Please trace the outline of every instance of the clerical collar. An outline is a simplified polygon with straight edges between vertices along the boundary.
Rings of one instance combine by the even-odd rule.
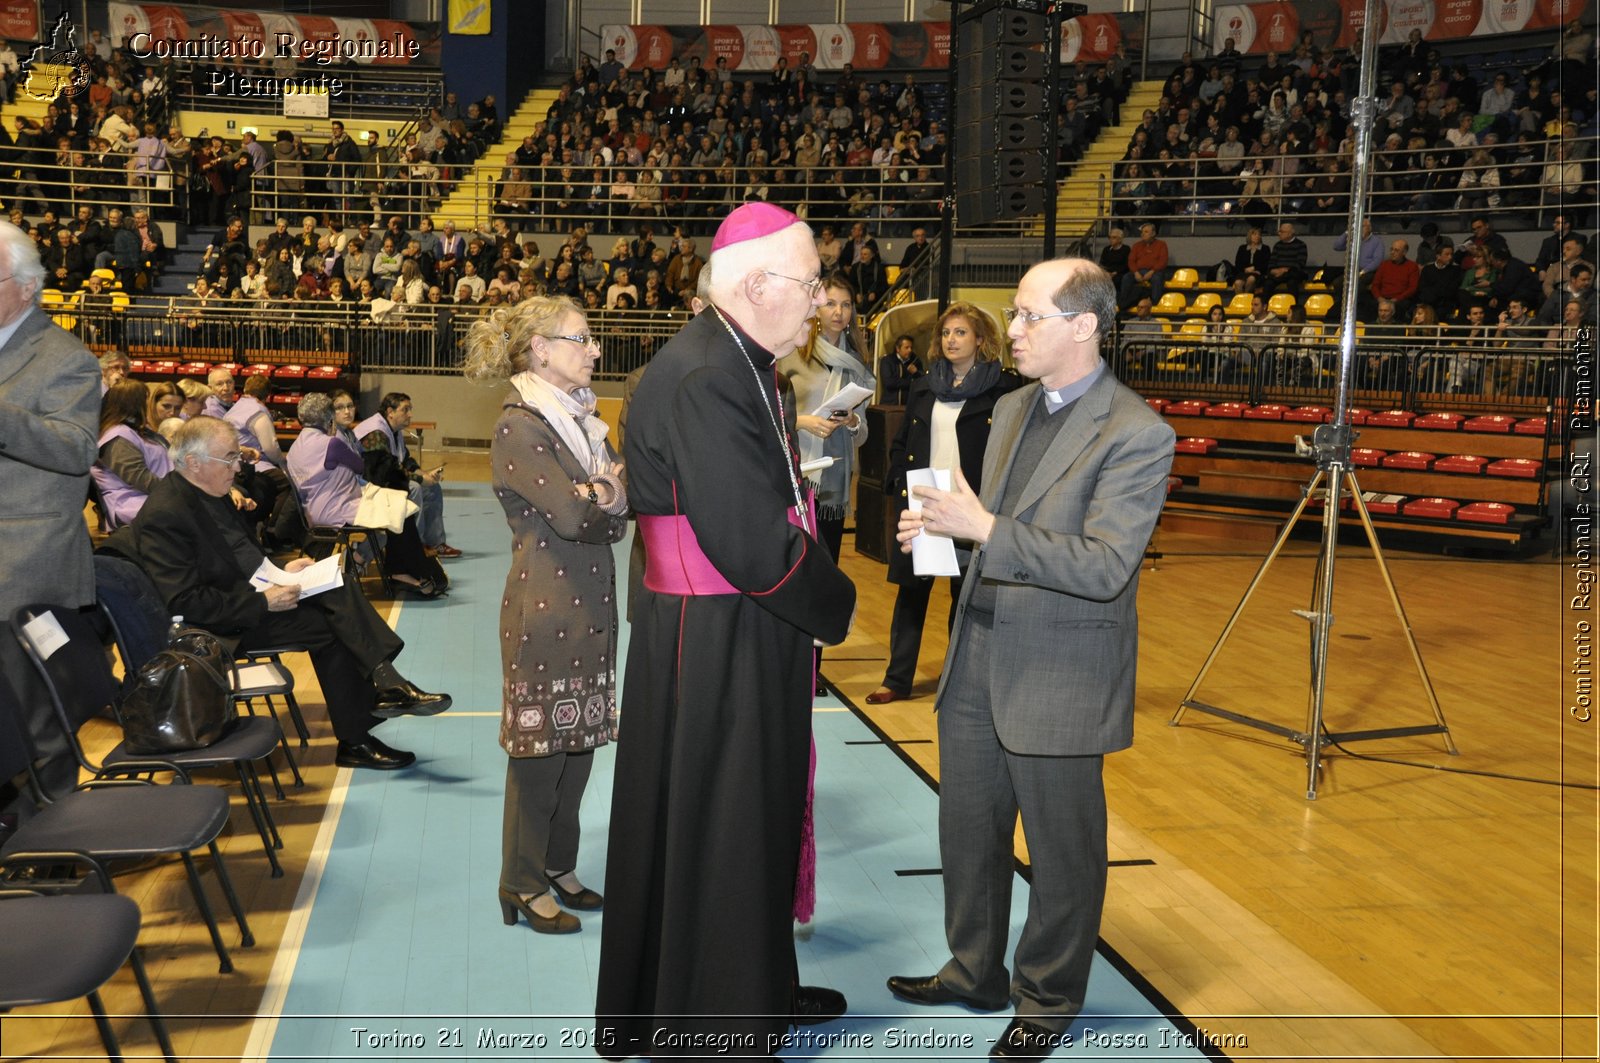
[[[1095,370],[1088,375],[1058,390],[1043,389],[1048,414],[1053,414],[1082,397],[1100,378],[1105,371],[1105,365],[1103,361]]]

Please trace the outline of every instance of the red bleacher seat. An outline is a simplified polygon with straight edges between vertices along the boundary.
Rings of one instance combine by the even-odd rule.
[[[1371,411],[1361,408],[1350,408],[1347,412],[1348,421],[1352,426],[1357,426],[1366,424],[1368,419],[1371,415]]]
[[[1385,457],[1387,456],[1385,451],[1369,448],[1351,448],[1351,461],[1354,466],[1363,467],[1378,467],[1382,465]]]
[[[307,372],[306,367],[301,365],[282,365],[274,368],[271,374],[273,378],[297,379],[304,378]]]
[[[1398,514],[1407,500],[1407,496],[1396,494],[1387,494],[1376,492],[1363,492],[1362,497],[1370,514],[1388,516]],[[1341,509],[1353,512],[1355,507],[1352,499],[1347,496],[1341,501]]]
[[[309,369],[305,375],[308,380],[330,380],[337,379],[340,375],[339,367],[329,366],[320,366]]]
[[[178,363],[172,360],[160,360],[146,363],[145,372],[157,375],[176,375],[178,371]]]
[[[1291,410],[1288,406],[1278,404],[1264,404],[1247,409],[1242,416],[1245,419],[1282,421]]]
[[[1179,453],[1191,453],[1208,454],[1218,446],[1217,440],[1211,438],[1193,437],[1178,439],[1175,444],[1175,451]]]
[[[299,392],[280,392],[272,395],[268,402],[273,405],[293,407],[297,406],[303,397],[303,394]]]
[[[1547,428],[1547,419],[1541,416],[1518,421],[1513,429],[1516,434],[1545,435]]]
[[[1369,414],[1364,421],[1367,425],[1397,427],[1410,427],[1417,416],[1409,411],[1399,410],[1393,410],[1384,412]]]
[[[1426,470],[1430,468],[1436,459],[1436,455],[1414,451],[1390,453],[1382,461],[1382,467],[1411,470]]]
[[[129,371],[132,374],[145,373],[147,365],[146,360],[135,358],[130,360]]]
[[[1433,464],[1434,471],[1477,475],[1483,473],[1485,468],[1488,464],[1488,458],[1471,455],[1449,455],[1439,459]]]
[[[1543,463],[1532,459],[1513,458],[1500,460],[1488,464],[1485,471],[1490,475],[1532,479],[1538,479],[1542,473]]]
[[[271,377],[274,367],[265,363],[256,363],[244,367],[241,371],[245,376],[253,376],[258,375]]]
[[[1458,501],[1437,497],[1428,497],[1413,500],[1402,507],[1403,514],[1407,516],[1440,519],[1449,519],[1461,505]]]
[[[1171,403],[1169,399],[1158,397],[1146,398],[1147,404],[1159,414]]]
[[[1516,418],[1506,415],[1485,415],[1471,418],[1465,421],[1461,428],[1466,431],[1501,433],[1507,433],[1511,432],[1516,423]]]
[[[1223,402],[1209,406],[1204,412],[1204,416],[1222,418],[1241,418],[1248,408],[1248,404],[1239,402]]]
[[[219,369],[226,370],[237,377],[243,367],[240,363],[228,362],[219,363],[213,367]]]
[[[180,365],[178,371],[180,375],[204,378],[210,372],[212,367],[211,363],[200,361],[191,361]]]
[[[1515,512],[1515,507],[1505,503],[1485,501],[1480,501],[1461,506],[1454,515],[1458,520],[1481,523],[1506,524]]]
[[[1465,419],[1463,415],[1452,413],[1429,413],[1417,417],[1411,426],[1418,429],[1439,430],[1458,430]]]
[[[1191,400],[1178,401],[1170,403],[1162,412],[1168,416],[1201,416],[1210,405],[1207,400]]]
[[[1301,406],[1283,413],[1282,420],[1309,423],[1324,423],[1329,419],[1331,412],[1330,408],[1318,406]]]

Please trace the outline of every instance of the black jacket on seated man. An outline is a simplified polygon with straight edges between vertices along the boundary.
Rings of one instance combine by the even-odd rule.
[[[354,767],[400,768],[414,762],[414,756],[382,745],[369,732],[383,718],[405,714],[430,715],[450,707],[448,695],[426,694],[400,676],[391,663],[404,644],[375,611],[354,582],[306,599],[285,611],[269,611],[267,598],[249,580],[265,556],[228,496],[212,497],[176,470],[156,484],[135,520],[108,539],[102,549],[137,563],[150,576],[170,614],[222,636],[237,637],[240,649],[289,644],[309,651],[339,745],[338,763]]]

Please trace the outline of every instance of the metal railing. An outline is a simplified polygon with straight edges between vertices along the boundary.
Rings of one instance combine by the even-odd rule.
[[[8,208],[21,206],[25,212],[42,216],[46,210],[54,211],[63,223],[74,217],[79,206],[90,206],[101,216],[113,208],[126,210],[148,209],[162,217],[175,211],[184,177],[166,168],[159,170],[142,169],[131,144],[127,150],[107,152],[101,155],[52,147],[14,144],[0,152],[0,198]]]
[[[362,66],[353,64],[330,66],[297,64],[293,74],[281,79],[269,65],[244,63],[234,68],[182,61],[169,72],[168,81],[176,106],[184,110],[237,112],[282,115],[284,103],[282,83],[285,79],[313,90],[328,90],[328,119],[352,119],[360,121],[410,116],[438,104],[443,98],[443,70],[414,66]],[[338,92],[330,91],[337,79]]]
[[[1578,334],[1576,329],[1556,340],[1527,336],[1486,343],[1457,343],[1446,337],[1420,340],[1399,335],[1369,335],[1358,340],[1351,396],[1353,405],[1375,410],[1523,411],[1540,414],[1551,406],[1558,378],[1570,365]],[[1119,379],[1141,394],[1264,404],[1333,406],[1341,351],[1336,341],[1247,343],[1234,338],[1211,341],[1184,336],[1158,340],[1138,336],[1119,341],[1112,360]]]
[[[1308,151],[1304,154],[1244,155],[1238,157],[1126,158],[1113,165],[1107,212],[1113,225],[1134,226],[1152,220],[1170,235],[1186,224],[1190,232],[1206,231],[1208,223],[1225,222],[1224,229],[1236,230],[1241,219],[1253,224],[1299,223],[1311,232],[1343,232],[1350,208],[1350,170],[1339,153]],[[1480,149],[1439,146],[1375,150],[1372,163],[1371,216],[1419,223],[1432,219],[1443,228],[1466,228],[1471,216],[1533,215],[1596,203],[1594,160],[1599,141],[1592,135],[1493,145],[1488,158],[1474,155]]]

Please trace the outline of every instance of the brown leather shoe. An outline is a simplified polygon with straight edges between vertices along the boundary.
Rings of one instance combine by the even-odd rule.
[[[881,687],[865,697],[866,703],[875,705],[891,703],[909,698],[909,693],[896,691],[886,687]]]

